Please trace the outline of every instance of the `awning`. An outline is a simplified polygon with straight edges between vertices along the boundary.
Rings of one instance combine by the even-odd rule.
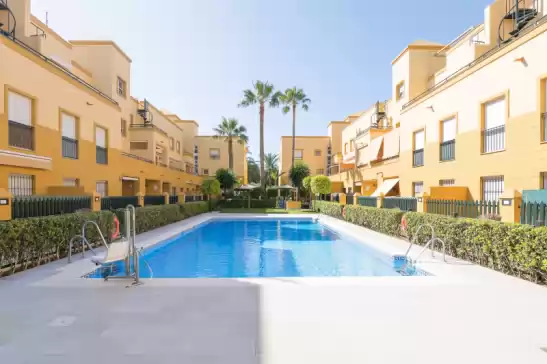
[[[399,151],[400,145],[399,140],[400,136],[399,129],[395,129],[384,136],[384,146],[383,157],[384,159],[399,156]]]
[[[384,180],[382,185],[377,188],[375,192],[370,196],[374,197],[378,197],[381,194],[387,195],[395,186],[399,181],[399,178],[395,178],[391,179],[388,179]]]
[[[138,181],[139,179],[135,177],[132,177],[122,176],[122,181]]]
[[[357,161],[359,167],[367,164],[370,162],[369,147],[368,145],[362,148],[357,151],[358,156]]]
[[[375,161],[379,159],[379,155],[383,142],[383,136],[379,136],[371,141],[370,146],[370,161]]]

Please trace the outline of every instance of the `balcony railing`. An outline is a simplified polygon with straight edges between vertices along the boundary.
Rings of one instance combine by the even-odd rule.
[[[416,167],[423,166],[424,164],[424,149],[413,150],[413,166]]]
[[[67,137],[63,137],[62,140],[62,156],[65,158],[78,159],[78,141]]]
[[[451,141],[447,141],[440,144],[440,160],[443,161],[448,161],[455,160],[455,140],[449,140]]]
[[[152,164],[154,163],[152,160],[141,157],[130,153],[122,152],[121,155],[127,157],[138,160],[148,163]]]
[[[30,150],[34,150],[34,145],[33,141],[34,137],[34,127],[15,122],[9,120],[9,145],[13,147],[21,148]]]
[[[483,148],[482,152],[485,153],[500,151],[505,149],[505,124],[500,126],[496,127],[485,130],[482,131],[483,144]]]
[[[542,140],[545,141],[547,141],[547,112],[545,112],[540,116],[542,117],[543,129],[543,136]]]
[[[96,149],[96,163],[99,164],[108,164],[108,155],[107,150],[108,149],[97,146]]]
[[[166,136],[168,135],[168,133],[162,129],[155,125],[151,123],[146,123],[142,124],[130,124],[130,128],[135,129],[151,129],[156,130]]]

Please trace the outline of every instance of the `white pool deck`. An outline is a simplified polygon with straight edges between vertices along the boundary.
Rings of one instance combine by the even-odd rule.
[[[427,252],[419,266],[434,276],[402,277],[211,279],[152,279],[137,287],[126,288],[129,282],[121,280],[107,281],[79,278],[94,269],[88,252],[83,260],[79,255],[68,265],[65,259],[23,272],[0,280],[0,363],[95,363],[99,362],[134,363],[230,363],[238,364],[345,363],[521,363],[526,364],[547,363],[547,288],[449,257],[443,262],[438,252],[435,259]],[[407,242],[321,215],[320,222],[361,240],[387,254],[402,253],[409,246]],[[147,247],[212,218],[230,219],[268,216],[221,214],[205,214],[137,236],[138,246]],[[308,215],[269,215],[276,218],[313,217]],[[416,255],[422,247],[414,247],[412,254]]]

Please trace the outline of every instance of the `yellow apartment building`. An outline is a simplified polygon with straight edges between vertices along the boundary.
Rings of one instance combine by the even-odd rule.
[[[295,136],[295,162],[303,162],[308,165],[312,176],[319,175],[325,175],[335,168],[333,162],[333,156],[341,153],[342,149],[342,132],[346,126],[359,117],[361,113],[358,113],[347,116],[343,121],[332,121],[328,126],[328,136]],[[289,183],[288,173],[291,167],[292,153],[292,136],[282,136],[279,157],[280,164],[279,168],[280,174],[280,183],[285,184]]]
[[[9,1],[9,12],[3,1],[0,7],[0,172],[0,189],[7,189],[15,196],[51,193],[58,186],[78,187],[74,191],[114,196],[133,195],[138,192],[149,194],[197,192],[202,179],[198,172],[196,147],[198,143],[204,151],[210,148],[206,139],[197,138],[199,124],[192,120],[182,120],[176,115],[161,111],[150,102],[130,97],[131,75],[131,59],[113,41],[67,41],[30,13],[30,0]],[[203,169],[208,165],[204,159]]]
[[[547,1],[496,0],[484,10],[484,22],[468,29],[448,44],[417,41],[405,48],[392,62],[391,96],[389,100],[375,103],[342,131],[342,153],[335,156],[330,179],[346,191],[353,191],[368,195],[394,195],[411,196],[430,191],[431,186],[466,186],[466,196],[458,197],[479,200],[496,200],[506,191],[547,189],[547,50]]]
[[[196,167],[200,175],[205,177],[209,176],[213,177],[218,169],[223,168],[229,168],[228,142],[223,137],[217,138],[213,136],[200,136],[195,137],[196,159]],[[248,181],[248,176],[246,156],[248,151],[246,145],[239,143],[237,139],[232,140],[233,156],[233,170],[237,178],[245,185]]]

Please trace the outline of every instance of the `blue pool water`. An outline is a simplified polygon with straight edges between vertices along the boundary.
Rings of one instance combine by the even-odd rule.
[[[391,257],[381,254],[367,246],[352,239],[338,234],[311,219],[257,219],[241,220],[213,220],[148,249],[140,260],[141,277],[149,279],[150,273],[147,264],[152,268],[154,278],[238,277],[314,277],[337,276],[401,276],[392,268]],[[97,271],[90,277],[95,278],[101,277],[101,273]],[[123,272],[123,267],[118,264],[117,271]]]

